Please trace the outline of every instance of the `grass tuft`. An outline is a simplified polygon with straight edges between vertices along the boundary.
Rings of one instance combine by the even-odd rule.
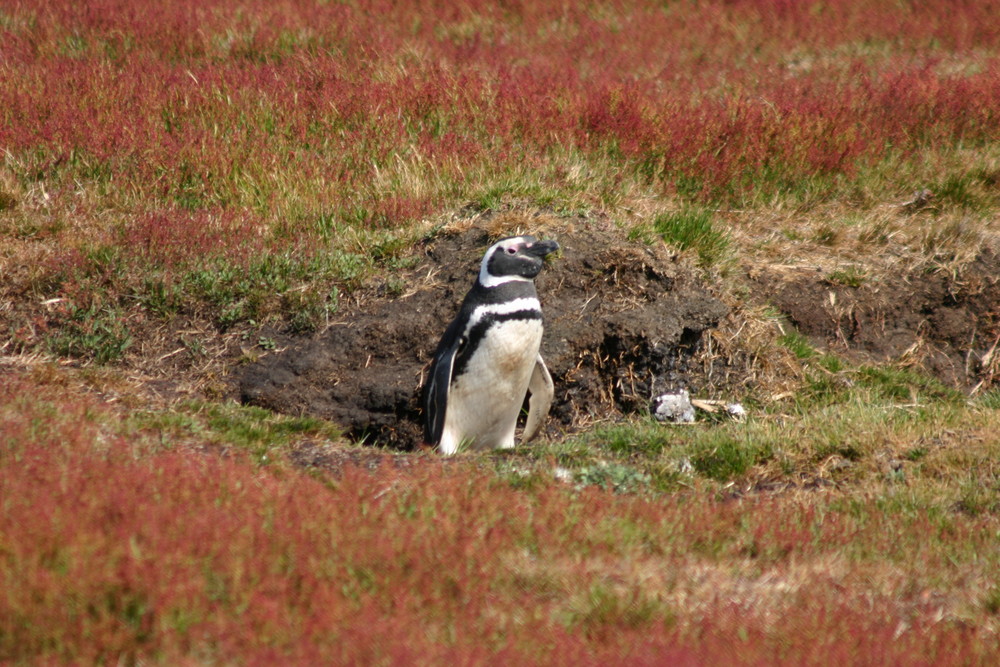
[[[828,274],[826,279],[830,284],[854,288],[859,288],[864,284],[867,278],[867,272],[863,268],[856,266],[850,266],[846,268],[834,270]]]
[[[70,305],[66,310],[62,326],[54,330],[48,339],[48,347],[54,354],[89,359],[101,364],[119,360],[134,341],[128,327],[123,320],[124,314],[118,309],[93,306],[81,308]]]
[[[709,479],[720,481],[727,481],[745,475],[753,466],[765,463],[773,454],[770,444],[765,442],[756,442],[752,439],[736,438],[727,433],[723,432],[713,437],[703,438],[692,453],[691,462],[695,470]]]
[[[652,223],[653,230],[662,237],[664,241],[682,251],[691,249],[697,253],[700,264],[704,267],[714,266],[727,257],[730,243],[727,234],[714,226],[712,212],[703,208],[689,207],[676,212],[661,213],[655,217]]]
[[[805,336],[796,330],[790,329],[778,338],[778,343],[790,351],[799,359],[810,359],[818,354],[815,349]]]

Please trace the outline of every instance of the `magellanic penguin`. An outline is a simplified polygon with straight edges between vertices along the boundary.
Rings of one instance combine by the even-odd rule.
[[[553,381],[539,353],[543,329],[541,309],[533,280],[542,269],[544,257],[560,248],[554,240],[540,241],[531,235],[500,239],[485,252],[476,281],[464,299],[458,314],[445,331],[434,356],[425,388],[425,440],[449,456],[462,449],[513,448],[517,419],[527,392],[531,393],[522,441],[527,442],[537,434],[553,398]]]

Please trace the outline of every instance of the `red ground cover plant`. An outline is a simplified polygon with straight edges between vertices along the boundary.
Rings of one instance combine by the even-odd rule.
[[[144,215],[125,225],[121,233],[120,244],[130,255],[152,267],[164,268],[189,267],[210,259],[221,259],[238,266],[247,260],[260,254],[264,248],[264,232],[250,220],[242,219],[229,211],[160,211]]]
[[[815,3],[725,2],[689,3],[618,2],[437,5],[423,2],[267,3],[40,2],[19,0],[0,9],[0,176],[16,184],[16,194],[0,190],[5,216],[45,216],[45,225],[27,224],[26,237],[47,243],[47,258],[27,289],[38,302],[66,296],[59,290],[95,291],[79,274],[104,274],[111,309],[134,311],[163,299],[154,290],[179,293],[182,308],[208,313],[221,326],[266,319],[277,306],[241,308],[238,302],[267,300],[244,289],[190,290],[184,273],[217,266],[234,271],[285,252],[303,276],[321,275],[309,300],[316,312],[332,306],[327,295],[346,287],[337,270],[316,271],[308,262],[350,248],[351,231],[391,234],[456,207],[492,208],[505,198],[543,206],[604,206],[622,191],[672,202],[695,199],[745,207],[783,197],[808,203],[835,197],[864,199],[872,169],[883,197],[907,195],[922,184],[912,174],[992,144],[1000,126],[1000,72],[994,2],[935,7],[854,1]],[[282,299],[282,285],[265,278],[263,291]]]
[[[110,357],[125,343],[118,312],[142,302],[172,310],[178,284],[205,301],[244,305],[258,289],[277,299],[337,237],[339,225],[391,230],[495,188],[523,194],[503,176],[527,172],[525,182],[558,190],[571,161],[607,164],[667,197],[740,201],[803,189],[848,193],[854,175],[884,163],[889,180],[908,158],[994,143],[1000,123],[1000,4],[826,1],[510,3],[130,1],[11,1],[0,7],[0,164],[28,194],[1,197],[54,220],[37,240],[52,244],[23,290],[34,304],[58,295],[46,317],[78,323],[80,341],[107,328],[96,344]],[[170,448],[174,443],[129,433],[97,400],[67,396],[0,374],[0,661],[321,663],[740,663],[963,664],[988,661],[998,650],[990,609],[953,591],[988,589],[997,567],[995,516],[886,510],[878,501],[817,494],[724,500],[698,491],[660,498],[626,497],[541,482],[523,489],[461,463],[418,462],[408,471],[347,469],[337,478]],[[330,274],[350,274],[330,259]]]
[[[25,384],[7,379],[1,387],[0,434],[6,446],[0,451],[0,659],[95,663],[137,659],[292,663],[450,661],[471,664],[513,660],[552,664],[701,662],[883,664],[896,661],[959,665],[982,660],[996,648],[996,638],[973,624],[942,616],[939,594],[924,587],[976,574],[976,558],[991,562],[995,518],[913,516],[909,519],[868,506],[844,508],[822,497],[720,501],[696,494],[657,498],[625,497],[594,490],[575,492],[553,482],[521,490],[472,467],[429,461],[407,470],[347,468],[339,478],[317,477],[286,467],[261,468],[237,456],[199,455],[113,434],[105,408],[87,399],[70,400],[50,391],[25,400]]]
[[[459,180],[471,168],[511,169],[526,157],[549,159],[554,150],[574,149],[586,155],[611,151],[667,189],[709,198],[784,188],[805,177],[850,175],[858,167],[931,145],[974,144],[995,138],[1000,119],[995,3],[964,4],[943,12],[929,6],[844,1],[823,3],[584,3],[557,7],[546,2],[505,7],[466,2],[460,8],[372,2],[348,5],[192,3],[50,3],[16,2],[5,11],[0,144],[23,164],[24,175],[70,185],[73,178],[98,178],[112,190],[191,207],[244,206],[274,212],[290,205],[291,189],[307,190],[311,205],[375,212],[397,223],[445,204],[454,195],[446,189],[422,194],[423,202],[379,208],[385,191],[370,191],[370,182],[395,156],[418,155],[428,170]]]

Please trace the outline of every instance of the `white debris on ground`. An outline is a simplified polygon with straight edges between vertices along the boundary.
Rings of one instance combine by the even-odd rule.
[[[573,472],[565,467],[560,466],[556,466],[553,470],[553,474],[555,478],[559,481],[567,483],[571,483],[573,480]]]
[[[695,419],[695,413],[689,393],[685,388],[678,392],[663,394],[653,399],[651,410],[654,417],[661,422],[668,421],[676,423],[693,423]]]
[[[726,413],[734,419],[738,421],[743,421],[747,415],[745,408],[739,403],[730,403],[725,406]]]
[[[685,388],[677,392],[663,394],[654,398],[650,409],[654,417],[660,422],[685,423],[693,423],[695,419],[695,408],[714,414],[722,411],[731,418],[741,422],[747,418],[747,410],[739,403],[714,400],[691,399],[689,393]]]

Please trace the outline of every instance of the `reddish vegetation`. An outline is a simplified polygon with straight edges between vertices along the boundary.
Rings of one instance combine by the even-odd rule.
[[[463,3],[459,6],[368,1],[356,3],[86,2],[17,1],[0,10],[0,145],[6,153],[0,179],[12,179],[21,193],[0,191],[0,207],[45,211],[21,233],[46,245],[50,260],[10,291],[44,300],[72,292],[109,291],[107,307],[129,309],[128,320],[161,289],[186,291],[180,301],[204,298],[158,272],[240,267],[291,248],[301,275],[313,275],[309,254],[344,248],[341,229],[391,230],[488,194],[573,193],[585,186],[592,201],[613,179],[644,182],[655,196],[740,201],[792,191],[808,198],[856,194],[851,181],[864,167],[881,165],[892,187],[910,193],[915,185],[902,166],[918,152],[921,165],[961,146],[972,149],[996,138],[1000,120],[997,2],[970,3],[944,12],[934,5],[839,0],[825,3],[723,2],[691,3]],[[37,320],[47,317],[35,307],[10,331],[21,349],[32,349]],[[215,305],[216,320],[263,319],[266,308]],[[337,276],[306,298],[319,307]]]
[[[576,181],[640,180],[654,197],[738,201],[793,190],[850,196],[853,176],[880,164],[891,187],[912,188],[901,165],[995,142],[1000,124],[1000,2],[912,3],[885,0],[658,2],[412,2],[12,0],[0,7],[0,232],[5,255],[0,286],[0,353],[31,352],[51,333],[57,353],[110,359],[122,354],[135,321],[210,303],[216,320],[260,320],[268,298],[321,319],[362,260],[340,230],[375,235],[497,190],[573,192]],[[834,492],[724,500],[698,489],[673,495],[626,497],[535,480],[522,489],[463,462],[414,459],[409,470],[347,468],[337,479],[185,450],[143,435],[97,401],[65,396],[0,369],[0,661],[273,663],[670,663],[853,664],[986,662],[998,653],[995,619],[1000,593],[977,598],[998,569],[996,513],[929,512],[915,499],[846,499]]]
[[[851,181],[867,166],[880,166],[891,187],[908,193],[918,186],[903,167],[909,159],[925,165],[959,147],[974,149],[996,138],[1000,120],[997,2],[969,3],[943,11],[934,5],[840,0],[820,3],[754,1],[687,3],[463,3],[459,6],[369,1],[356,3],[90,2],[19,0],[0,9],[0,149],[0,209],[43,210],[21,233],[44,244],[50,259],[9,291],[34,301],[9,333],[20,349],[31,350],[47,316],[35,304],[71,292],[108,291],[103,307],[128,309],[125,319],[162,297],[156,290],[183,292],[181,310],[199,310],[189,300],[209,300],[217,323],[264,318],[267,310],[244,292],[231,297],[253,303],[236,308],[157,272],[243,267],[291,249],[300,275],[313,275],[309,255],[346,247],[341,229],[393,229],[494,192],[516,196],[541,191],[543,198],[587,189],[591,202],[615,179],[644,182],[655,196],[739,201],[795,191],[806,198],[857,195]],[[305,297],[319,311],[338,275]],[[89,300],[71,305],[84,310],[98,307]]]
[[[3,383],[0,434],[6,444],[0,456],[0,660],[51,658],[91,663],[135,659],[304,663],[510,662],[577,664],[696,662],[885,664],[894,662],[963,663],[980,660],[996,648],[993,636],[940,613],[956,605],[939,586],[972,574],[970,556],[992,560],[995,518],[909,516],[903,520],[872,507],[839,507],[836,498],[713,500],[693,494],[658,498],[623,497],[592,490],[573,495],[552,484],[521,490],[464,466],[429,461],[405,471],[345,469],[341,478],[324,482],[294,470],[260,468],[244,460],[170,451],[150,452],[101,431],[106,412],[89,402],[23,400],[21,382]]]
[[[260,252],[263,246],[261,230],[230,212],[171,212],[147,213],[124,227],[120,244],[140,260],[152,266],[171,268],[176,265],[189,266],[208,259],[205,249],[216,249],[227,261],[239,266],[247,256],[253,256]]]
[[[241,3],[239,10],[226,3],[91,3],[19,2],[7,11],[0,34],[5,52],[0,89],[0,144],[19,158],[38,179],[107,178],[108,187],[193,207],[248,205],[264,211],[287,204],[277,176],[312,184],[313,205],[399,222],[443,204],[443,191],[383,204],[385,194],[368,188],[376,172],[398,155],[424,161],[453,180],[477,165],[502,169],[570,147],[589,155],[612,151],[662,187],[710,195],[767,190],[804,177],[849,174],[859,166],[939,142],[973,144],[996,136],[1000,120],[997,2],[974,3],[944,11],[934,5],[842,1],[821,3],[675,3],[665,10],[657,3],[519,3],[510,7],[475,2],[447,8],[419,3]]]

